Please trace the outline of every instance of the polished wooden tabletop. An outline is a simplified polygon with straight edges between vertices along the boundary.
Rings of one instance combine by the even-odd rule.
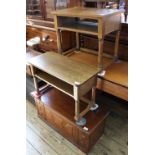
[[[61,16],[74,17],[78,17],[93,18],[97,18],[101,17],[115,14],[124,12],[123,8],[122,10],[114,9],[103,9],[91,8],[79,7],[75,7],[74,8],[70,8],[54,11],[50,12],[54,15]]]
[[[69,58],[64,56],[57,53],[52,52],[48,52],[41,55],[35,57],[29,60],[29,63],[47,73],[54,76],[63,81],[72,85],[76,84],[75,83],[75,82],[80,85],[81,84],[82,84],[88,80],[92,77],[96,75],[100,70],[96,67],[90,66],[86,64],[76,61],[72,60]]]
[[[114,83],[121,85],[125,87],[128,87],[128,62],[122,61],[121,61],[118,63],[116,62],[108,66],[105,70],[106,70],[106,75],[105,73],[104,79],[105,79]]]

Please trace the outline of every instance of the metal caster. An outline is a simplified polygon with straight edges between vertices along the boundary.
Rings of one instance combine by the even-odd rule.
[[[93,104],[93,105],[90,109],[91,111],[95,111],[94,110],[98,109],[99,105],[98,107],[98,104]]]
[[[82,117],[83,118],[80,118],[77,122],[76,120],[76,124],[80,126],[84,126],[86,123],[86,119]]]

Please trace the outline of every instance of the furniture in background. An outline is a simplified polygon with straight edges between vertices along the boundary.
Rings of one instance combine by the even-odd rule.
[[[26,14],[29,15],[37,16],[41,16],[41,10],[42,12],[41,8],[41,5],[40,0],[26,0]]]
[[[84,6],[88,6],[87,5],[90,7],[91,6],[96,6],[98,8],[118,8],[119,10],[120,2],[122,0],[83,0],[84,2]]]
[[[57,44],[57,40],[56,31],[54,27],[54,25],[52,21],[46,21],[35,19],[31,19],[27,18],[26,35],[26,40],[29,40],[35,37],[39,37],[40,39],[40,44],[36,45],[34,49],[39,51],[41,52],[52,51],[56,52],[58,51]],[[63,50],[67,50],[75,46],[74,40],[75,36],[75,34],[71,32],[69,32],[63,31],[62,34]]]
[[[128,101],[128,62],[120,60],[119,60],[109,65],[105,70],[105,75],[103,77],[99,77],[98,79],[97,88],[103,91],[113,95],[122,99]]]
[[[120,32],[121,14],[124,10],[110,9],[111,10],[105,9],[86,8],[80,7],[74,7],[76,8],[65,9],[52,12],[53,16],[54,14],[54,19],[55,27],[57,34],[58,52],[61,54],[71,54],[71,52],[79,51],[80,54],[83,51],[87,52],[88,55],[92,55],[89,57],[93,57],[98,60],[97,61],[97,66],[102,69],[105,68],[104,63],[104,58],[109,60],[106,60],[111,63],[113,60],[117,59],[118,48],[119,36]],[[65,30],[73,32],[76,32],[76,49],[74,48],[71,50],[64,52],[62,51],[61,32]],[[98,52],[91,50],[80,48],[79,34],[86,34],[93,35],[98,37]],[[103,42],[105,35],[117,30],[116,36],[114,54],[113,56],[107,54],[103,54]],[[90,60],[88,59],[83,61],[87,61],[86,63]]]

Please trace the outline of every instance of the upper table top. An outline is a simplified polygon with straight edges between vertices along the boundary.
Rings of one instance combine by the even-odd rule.
[[[61,16],[74,17],[78,17],[93,18],[98,18],[106,16],[109,16],[115,14],[122,13],[124,12],[123,8],[122,10],[114,9],[103,9],[93,8],[77,7],[72,7],[74,8],[70,8],[54,11],[50,12],[54,15]]]
[[[92,77],[96,75],[97,75],[100,70],[96,67],[93,67],[77,61],[74,61],[69,58],[59,54],[52,52],[48,52],[41,55],[37,56],[33,58],[28,61],[30,64],[55,77],[72,85],[74,85],[76,81],[78,85],[82,84],[88,80]]]

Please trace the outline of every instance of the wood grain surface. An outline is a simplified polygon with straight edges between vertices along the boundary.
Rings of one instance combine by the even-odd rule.
[[[27,111],[26,112],[27,116],[26,114],[27,124],[26,122],[27,130],[27,135],[26,139],[27,143],[27,155],[46,155],[53,155],[57,154],[62,155],[84,155],[84,153],[80,151],[80,150],[67,140],[59,134],[53,129],[41,120],[37,115],[37,111],[34,105],[27,101],[26,104]],[[109,117],[108,116],[106,126],[105,128],[105,132],[95,145],[91,150],[89,154],[90,155],[127,155],[128,153],[128,122],[126,118],[121,117],[115,113],[111,113]]]
[[[74,85],[75,82],[77,82],[80,84],[84,83],[85,82],[89,79],[95,75],[100,71],[97,67],[93,67],[83,63],[77,62],[79,61],[74,61],[62,55],[52,52],[48,52],[36,57],[29,60],[29,63],[45,72],[58,78],[63,81],[68,83],[72,85]]]
[[[54,15],[63,16],[74,17],[78,17],[93,18],[97,18],[105,16],[109,16],[110,15],[119,13],[124,12],[123,10],[113,9],[103,9],[89,8],[79,7],[75,7],[73,8],[69,8],[61,10],[55,11],[50,12]]]
[[[128,62],[122,61],[118,62],[115,62],[107,67],[106,69],[106,73],[105,74],[104,79],[112,82],[125,87],[128,87]]]
[[[93,66],[97,67],[98,65],[98,57],[97,55],[84,52],[80,51],[74,51],[73,53],[66,55],[73,60],[79,61],[79,62],[87,64]],[[104,68],[105,68],[110,65],[113,61],[113,59],[109,58],[103,57],[103,64]]]

